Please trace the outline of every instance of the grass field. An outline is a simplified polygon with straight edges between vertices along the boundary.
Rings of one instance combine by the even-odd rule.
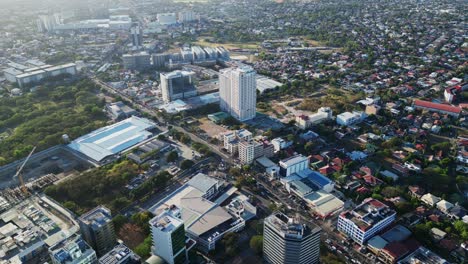
[[[259,44],[254,42],[240,43],[219,43],[208,41],[206,40],[213,39],[210,37],[199,37],[196,42],[192,44],[209,47],[213,47],[222,46],[227,49],[257,49],[259,46]]]

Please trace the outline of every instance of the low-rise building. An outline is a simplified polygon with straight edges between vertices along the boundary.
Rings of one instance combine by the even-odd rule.
[[[284,177],[286,177],[298,172],[302,171],[308,168],[309,168],[309,158],[302,155],[296,155],[289,158],[281,160],[279,163],[280,169],[280,175]]]
[[[308,116],[306,115],[302,115],[296,116],[296,126],[297,126],[302,129],[306,129],[313,125],[314,125],[318,124],[327,120],[331,120],[333,117],[331,108],[327,107],[322,107],[318,109],[317,113]]]
[[[338,125],[347,126],[353,125],[358,123],[364,120],[367,116],[364,112],[356,111],[352,111],[354,112],[345,112],[338,115],[337,116],[336,121]]]
[[[372,198],[369,198],[364,200],[361,204],[357,206],[354,210],[341,213],[339,217],[337,226],[339,231],[351,238],[360,245],[364,244],[378,232],[393,223],[396,217],[396,212],[381,202]]]
[[[120,102],[111,103],[106,105],[106,109],[110,116],[115,120],[119,120],[131,117],[131,116],[136,115],[139,113],[134,109],[130,107],[123,103],[124,102],[118,101]]]
[[[130,249],[125,245],[123,244],[119,244],[116,246],[110,251],[100,258],[99,259],[99,264],[141,264],[140,257],[137,255]]]
[[[276,138],[271,141],[271,145],[272,143],[274,147],[274,151],[277,152],[283,149],[285,149],[289,147],[293,144],[293,142],[284,140],[283,138]]]
[[[432,193],[428,193],[422,196],[421,197],[421,201],[426,204],[430,206],[435,206],[440,200],[441,202],[441,198],[438,197],[431,194]]]
[[[73,235],[67,239],[60,242],[53,246],[49,248],[49,253],[53,264],[88,264],[97,263],[97,259],[96,252],[78,235]]]
[[[448,264],[450,263],[433,252],[426,248],[421,246],[416,250],[403,259],[399,261],[398,260],[398,264],[408,264],[421,263],[442,264]]]
[[[427,101],[421,100],[414,100],[413,107],[417,109],[420,109],[439,113],[443,114],[447,114],[454,117],[458,118],[463,110],[461,108],[445,104],[435,103]]]

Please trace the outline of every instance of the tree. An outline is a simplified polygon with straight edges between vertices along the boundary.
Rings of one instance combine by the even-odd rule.
[[[227,255],[227,256],[231,257],[235,256],[238,252],[238,242],[239,236],[237,233],[229,232],[231,233],[227,233],[222,239],[221,242],[224,247],[225,247],[225,251]]]
[[[121,227],[128,222],[128,218],[125,216],[121,214],[117,214],[112,220],[114,227],[116,231],[116,233],[118,233]]]
[[[178,155],[177,151],[171,151],[168,155],[166,159],[167,162],[174,162],[178,159],[179,155]]]
[[[195,163],[191,160],[183,160],[180,165],[180,167],[183,171],[184,170],[191,168],[194,164]]]
[[[262,253],[263,245],[263,236],[261,235],[256,235],[252,237],[250,241],[250,248],[252,248],[255,252],[256,254],[260,254]]]
[[[145,238],[144,242],[143,242],[134,249],[134,252],[138,255],[143,259],[145,259],[149,257],[151,253],[151,249],[152,241],[151,236],[147,236],[149,237]]]
[[[397,188],[396,187],[388,186],[389,187],[384,187],[381,192],[381,193],[384,197],[389,198],[395,197],[401,195],[401,191]]]

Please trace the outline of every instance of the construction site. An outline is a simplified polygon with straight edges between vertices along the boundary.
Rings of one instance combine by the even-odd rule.
[[[62,179],[68,177],[95,166],[92,162],[90,162],[84,157],[65,146],[60,145],[35,153],[35,147],[26,158],[19,160],[7,165],[0,167],[0,195],[10,203],[15,204],[21,201],[30,195],[43,189],[49,185]]]

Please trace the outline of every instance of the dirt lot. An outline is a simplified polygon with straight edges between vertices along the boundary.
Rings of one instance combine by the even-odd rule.
[[[207,118],[203,118],[198,121],[202,124],[199,127],[210,137],[215,137],[219,136],[220,133],[223,133],[228,131],[228,129],[224,128],[221,126],[214,123],[210,120]]]
[[[144,234],[142,229],[136,225],[135,224],[127,223],[120,230],[118,235],[124,242],[129,248],[134,248],[140,244],[141,243],[142,243],[145,238]]]
[[[258,43],[253,42],[249,43],[219,43],[207,41],[205,40],[213,38],[206,36],[202,36],[197,39],[198,40],[192,44],[194,44],[202,46],[211,47],[215,47],[222,46],[227,49],[256,49],[259,47]]]

